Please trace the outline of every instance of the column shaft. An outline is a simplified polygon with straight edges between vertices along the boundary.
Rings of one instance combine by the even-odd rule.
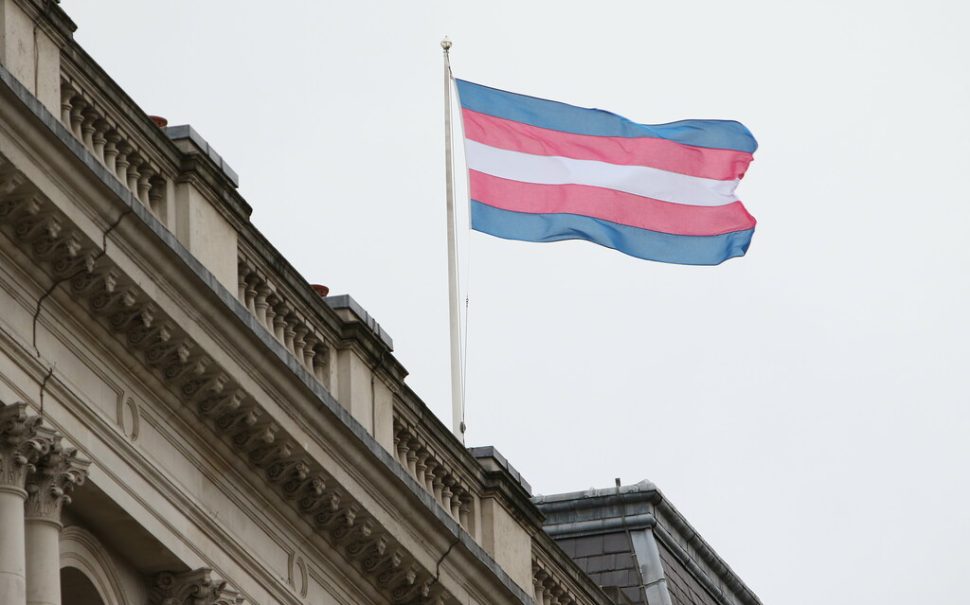
[[[0,603],[7,605],[26,605],[24,504],[27,493],[22,489],[0,485]]]
[[[26,553],[26,605],[61,605],[60,575],[60,524],[49,520],[28,518],[25,523]]]

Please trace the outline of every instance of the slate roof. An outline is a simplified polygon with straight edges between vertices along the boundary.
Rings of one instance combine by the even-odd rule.
[[[638,484],[613,488],[535,497],[533,501],[545,516],[544,527],[566,554],[620,605],[761,605],[760,600],[698,534],[652,483],[643,481]]]
[[[660,545],[659,549],[668,591],[673,605],[718,605],[717,601],[680,562],[666,546]]]
[[[640,573],[631,541],[626,532],[615,532],[611,533],[557,539],[557,543],[574,561],[584,571],[601,587],[613,587],[623,594],[630,603],[644,605],[645,601],[640,587],[641,583]]]

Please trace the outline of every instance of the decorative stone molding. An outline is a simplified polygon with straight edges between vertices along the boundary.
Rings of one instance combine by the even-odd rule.
[[[202,351],[198,344],[173,319],[165,314],[110,258],[101,254],[100,246],[69,226],[71,222],[7,161],[0,156],[0,229],[50,277],[68,285],[72,298],[83,307],[185,405],[236,452],[338,552],[394,603],[454,602],[434,579],[434,572],[422,566],[361,504],[345,492],[329,472],[311,457],[295,438],[285,432],[246,390]],[[37,427],[25,418],[9,422],[9,431],[17,445],[19,465],[32,464],[43,452],[42,443],[18,438]]]
[[[295,553],[290,553],[288,560],[288,583],[299,595],[301,599],[307,598],[309,587],[309,573],[306,562],[302,556]]]
[[[333,478],[292,436],[275,424],[260,402],[256,401],[177,324],[102,250],[102,234],[86,235],[0,154],[0,230],[33,261],[40,281],[47,273],[56,299],[68,287],[71,298],[138,360],[217,438],[222,440],[285,500],[329,545],[387,598],[398,604],[454,603],[456,599],[437,582],[435,561],[422,549],[422,564]],[[329,298],[327,311],[309,291],[304,292],[302,277],[247,223],[233,223],[240,232],[239,255],[257,260],[241,275],[239,297],[257,323],[271,332],[293,357],[283,362],[310,370],[326,388],[330,388],[332,347],[352,347],[373,364],[378,376],[393,394],[395,417],[414,429],[408,448],[418,445],[401,465],[445,510],[474,536],[478,517],[479,465],[446,430],[424,416],[426,408],[404,383],[405,369],[388,353],[393,343],[371,317],[351,304],[346,312]],[[163,173],[149,179],[148,202],[164,203],[153,187],[169,174],[193,170],[194,159],[157,142],[157,127],[142,132],[137,115],[114,89],[102,90],[99,79],[92,79],[75,57],[69,57],[62,79],[80,87],[65,100],[66,112],[58,123],[33,110],[84,164],[125,202],[129,199],[114,183],[123,184],[137,198],[146,191],[131,191],[127,169],[138,170],[135,190],[147,165]],[[523,603],[529,600],[525,593],[474,544],[467,547]],[[102,217],[115,226],[129,211],[154,228],[141,200],[132,207],[119,205],[118,214]],[[237,216],[248,216],[246,201],[231,194],[223,199]],[[29,106],[30,96],[0,68],[4,82]],[[397,453],[391,433],[382,443]]]
[[[456,600],[438,585],[434,560],[423,567],[316,462],[269,418],[262,408],[170,318],[153,307],[152,300],[101,251],[101,233],[94,242],[84,235],[0,155],[0,229],[37,264],[37,280],[50,275],[55,290],[68,288],[77,305],[84,308],[139,361],[216,437],[224,440],[351,564],[396,603],[452,603]],[[246,245],[259,262],[241,272],[239,299],[293,356],[328,388],[331,345],[360,347],[373,361],[394,397],[403,399],[404,418],[416,429],[414,454],[402,464],[451,516],[457,516],[465,527],[477,516],[475,501],[463,500],[463,494],[479,489],[475,461],[463,455],[463,447],[432,420],[420,417],[427,410],[404,383],[405,370],[389,354],[391,340],[363,313],[359,322],[346,322],[336,313],[313,313],[318,299],[304,292],[303,279],[246,220],[251,210],[240,196],[222,188],[215,198],[232,211],[233,226],[239,230],[240,257]],[[145,205],[165,223],[166,188],[171,195],[173,174],[178,182],[210,181],[207,172],[196,167],[199,160],[213,159],[213,151],[187,156],[183,147],[171,144],[109,77],[76,46],[68,32],[57,42],[61,49],[61,120],[31,105],[35,98],[0,66],[0,78],[66,146],[105,185],[126,200],[115,180],[141,203],[118,210],[144,216]],[[469,548],[523,604],[529,600],[495,564],[470,544]],[[54,4],[45,3],[43,21],[67,19]],[[137,406],[131,405],[136,417],[130,435],[121,409],[118,422],[133,441],[137,436]],[[180,140],[169,128],[168,139]],[[534,539],[549,543],[542,533]]]
[[[130,603],[131,601],[124,598],[123,584],[117,572],[115,564],[105,548],[93,534],[79,526],[69,525],[61,531],[59,543],[59,558],[61,568],[74,568],[83,573],[94,586],[104,603],[108,605]]]
[[[50,449],[50,440],[44,435],[39,433],[42,418],[27,414],[27,404],[20,402],[11,404],[0,403],[0,486],[11,488],[24,489],[27,474],[35,469],[35,463]]]
[[[59,524],[62,507],[70,503],[73,490],[85,481],[90,461],[77,458],[77,450],[62,445],[62,436],[49,429],[40,428],[39,432],[49,444],[45,452],[37,460],[34,470],[27,475],[26,485],[27,497],[25,515],[27,519],[43,520]]]
[[[211,569],[202,568],[197,570],[177,574],[166,572],[157,575],[149,597],[149,605],[243,605],[245,600],[238,592],[228,587],[227,582],[213,577]]]
[[[118,398],[116,419],[117,425],[126,436],[133,442],[137,440],[140,432],[140,414],[139,407],[134,398],[126,393],[122,393],[122,395]]]

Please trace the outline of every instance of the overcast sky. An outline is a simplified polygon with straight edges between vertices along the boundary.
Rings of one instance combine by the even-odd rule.
[[[461,233],[469,298],[468,445],[496,445],[525,476],[539,494],[652,480],[767,605],[966,603],[970,510],[970,318],[970,193],[970,48],[965,1],[730,2],[418,1],[303,2],[64,0],[81,44],[146,111],[194,126],[241,176],[241,192],[253,207],[253,221],[308,280],[354,296],[394,338],[397,356],[411,372],[408,382],[450,427],[440,37],[450,35],[455,76],[509,90],[609,110],[647,124],[689,118],[727,118],[745,122],[761,145],[738,193],[759,223],[749,254],[714,268],[647,263],[585,242],[530,244]]]

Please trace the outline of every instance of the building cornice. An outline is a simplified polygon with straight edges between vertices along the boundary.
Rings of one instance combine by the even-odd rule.
[[[536,522],[542,516],[514,484],[483,467],[404,382],[407,371],[392,355],[392,340],[369,315],[349,298],[321,299],[250,221],[251,208],[237,191],[238,177],[191,127],[159,128],[72,38],[74,26],[58,7],[44,0],[15,0],[59,47],[60,109],[49,95],[42,104],[6,70],[0,69],[0,96],[13,95],[23,104],[0,129],[44,150],[39,175],[36,157],[15,148],[13,167],[31,167],[31,180],[45,184],[54,201],[41,195],[12,204],[2,218],[13,241],[100,323],[213,434],[220,436],[256,476],[279,495],[372,584],[393,599],[454,600],[461,593],[489,602],[531,603],[527,566],[509,562],[515,581],[475,539],[479,497],[497,496],[537,553],[557,548]],[[236,233],[232,234],[239,263],[240,298],[222,286],[234,278],[209,256],[204,265],[165,226],[183,228],[175,219],[175,191],[196,191]],[[372,435],[330,394],[333,351],[348,351],[359,358],[391,394],[392,418]],[[556,586],[576,571],[554,559],[542,564],[547,583]],[[599,602],[603,594],[586,576],[576,577],[581,586],[573,603]],[[264,293],[277,286],[285,316],[267,314]],[[375,548],[381,552],[377,568],[366,569],[365,559]],[[30,188],[18,184],[9,191],[18,197]],[[284,327],[266,321],[266,317],[287,318]],[[34,119],[18,116],[23,107]],[[182,242],[194,242],[179,230]],[[260,298],[249,298],[256,287]]]
[[[745,605],[761,605],[761,601],[755,594],[673,506],[664,498],[657,505],[658,525],[654,530],[657,537],[699,580],[710,591],[723,603],[729,604],[738,603]]]
[[[318,529],[318,533],[395,602],[440,599],[448,603],[456,600],[440,582],[428,554],[408,551],[385,526],[328,471],[251,396],[228,368],[223,368],[165,312],[88,232],[91,228],[78,226],[8,162],[0,188],[0,218],[8,235],[55,279],[68,281],[73,295],[185,404],[198,413],[200,420],[233,445],[256,471]],[[83,147],[7,70],[0,68],[1,94],[17,99],[75,159],[88,168],[92,177],[113,194],[115,210],[101,222],[117,227],[123,219],[131,222],[111,234],[111,238],[156,235],[155,243],[141,242],[142,246],[162,246],[194,280],[194,287],[209,291],[206,297],[285,365],[318,412],[303,415],[303,421],[324,435],[337,431],[352,436],[376,472],[398,479],[394,490],[409,493],[412,502],[423,504],[425,517],[435,519],[436,532],[451,536],[468,563],[481,567],[492,580],[479,590],[509,602],[529,604],[532,600],[366,431],[294,357],[254,319],[247,309],[209,273],[139,201]]]

